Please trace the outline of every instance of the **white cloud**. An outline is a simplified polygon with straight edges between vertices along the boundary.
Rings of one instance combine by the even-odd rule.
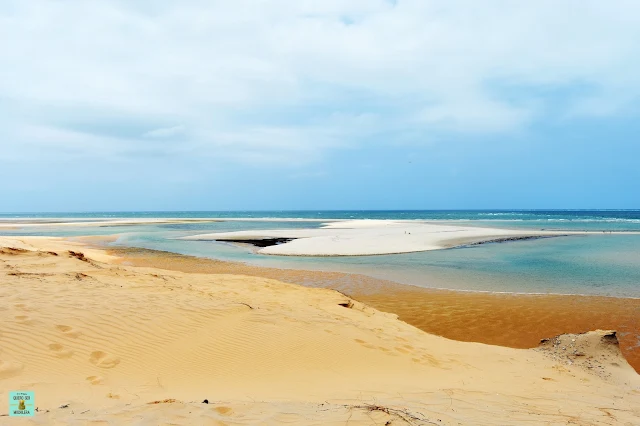
[[[183,134],[185,131],[185,125],[176,125],[178,126],[167,127],[155,129],[144,133],[142,136],[148,138],[167,138],[172,137]]]
[[[634,1],[499,1],[357,0],[181,1],[13,1],[0,5],[0,103],[21,111],[4,128],[55,128],[62,108],[69,116],[88,108],[153,119],[160,126],[139,134],[140,139],[168,139],[181,135],[182,150],[197,149],[207,155],[270,161],[298,159],[303,154],[307,162],[322,155],[324,150],[358,143],[361,137],[400,128],[410,133],[426,135],[433,131],[512,132],[545,113],[544,104],[525,90],[517,104],[493,85],[503,81],[516,88],[559,87],[579,84],[595,88],[592,94],[569,101],[565,116],[613,115],[638,99],[628,94],[640,92],[640,4]],[[118,148],[102,148],[101,152],[121,153],[138,141],[126,138],[94,136],[76,132],[71,135],[55,134],[60,143],[86,137],[90,144],[68,143],[73,147],[115,144]],[[0,131],[0,146],[9,143],[7,137],[18,138],[19,131]],[[11,140],[15,144],[37,143],[41,138]],[[302,116],[301,123],[292,123],[291,114]],[[148,149],[167,150],[164,143]]]
[[[427,126],[433,126],[449,132],[464,133],[486,133],[511,131],[517,129],[530,120],[535,112],[534,108],[530,106],[526,108],[512,106],[486,98],[487,99],[471,99],[453,100],[425,108],[416,114],[416,123],[422,123]]]

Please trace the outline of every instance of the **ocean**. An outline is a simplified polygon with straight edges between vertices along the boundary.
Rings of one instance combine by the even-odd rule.
[[[640,210],[503,210],[439,211],[274,211],[194,212],[113,212],[79,213],[0,213],[0,221],[8,219],[49,219],[49,226],[15,229],[0,229],[0,235],[42,235],[71,237],[85,235],[119,235],[113,245],[138,247],[270,267],[357,273],[423,287],[471,291],[522,293],[549,293],[595,295],[640,298]],[[435,251],[394,255],[316,258],[310,257],[283,257],[258,255],[247,249],[220,242],[178,240],[174,238],[202,233],[257,229],[318,227],[327,219],[380,219],[425,220],[436,222],[517,229],[541,229],[602,231],[596,234],[482,245]],[[99,227],[58,227],[55,222],[67,218],[82,221],[119,218],[154,218],[218,218],[221,222],[178,224],[159,224]],[[225,218],[245,218],[247,221],[224,221]],[[317,221],[290,221],[286,219],[312,219]],[[265,218],[282,220],[265,222]]]

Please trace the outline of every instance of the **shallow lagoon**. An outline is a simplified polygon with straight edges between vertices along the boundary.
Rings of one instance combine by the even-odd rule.
[[[394,255],[317,258],[267,256],[254,254],[250,249],[219,242],[178,240],[174,238],[201,233],[259,229],[318,227],[322,222],[281,221],[226,221],[206,223],[141,225],[97,227],[62,227],[53,225],[45,227],[0,230],[1,235],[42,235],[72,237],[87,235],[119,235],[113,245],[139,247],[271,267],[358,273],[418,286],[462,290],[526,293],[552,293],[602,295],[621,297],[640,297],[640,235],[616,234],[618,231],[640,231],[640,211],[557,212],[537,212],[258,212],[196,213],[191,212],[158,214],[144,213],[110,214],[114,217],[268,217],[325,218],[421,219],[474,225],[516,228],[603,230],[603,235],[574,236],[474,246],[435,251]],[[102,218],[100,214],[75,215],[81,219]],[[69,214],[62,214],[58,217],[74,217]]]

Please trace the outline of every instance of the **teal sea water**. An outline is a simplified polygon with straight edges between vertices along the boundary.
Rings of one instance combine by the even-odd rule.
[[[476,291],[602,295],[620,297],[640,297],[640,234],[626,234],[625,231],[640,232],[640,210],[571,210],[519,211],[321,211],[201,212],[156,212],[0,214],[0,219],[49,219],[52,223],[46,227],[14,229],[0,229],[0,235],[42,235],[70,237],[84,235],[120,235],[114,245],[140,247],[272,267],[359,273],[403,283],[426,287]],[[287,218],[306,219],[386,219],[423,220],[470,225],[515,228],[601,231],[602,234],[491,244],[436,251],[395,255],[317,258],[263,256],[233,245],[217,242],[176,240],[175,238],[199,233],[254,229],[295,228],[321,226],[321,222],[286,221]],[[110,218],[152,218],[246,218],[250,221],[225,221],[206,223],[92,227],[59,227],[54,223],[64,217],[79,220],[96,220]],[[261,218],[278,218],[284,221],[266,222]]]
[[[103,212],[81,213],[0,213],[0,219],[20,218],[25,219],[48,218],[54,220],[64,218],[73,218],[79,220],[90,220],[116,218],[234,218],[258,219],[262,218],[329,219],[382,219],[475,222],[479,221],[486,225],[516,227],[559,229],[610,230],[640,230],[640,210],[445,210],[371,211],[236,211],[214,212],[189,211],[155,212]]]

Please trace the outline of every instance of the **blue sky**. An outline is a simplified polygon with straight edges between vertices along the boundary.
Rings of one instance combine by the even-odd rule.
[[[634,1],[431,1],[427,0],[221,1],[2,1],[0,15],[0,212],[59,211],[294,209],[613,208],[640,208],[640,4]]]

